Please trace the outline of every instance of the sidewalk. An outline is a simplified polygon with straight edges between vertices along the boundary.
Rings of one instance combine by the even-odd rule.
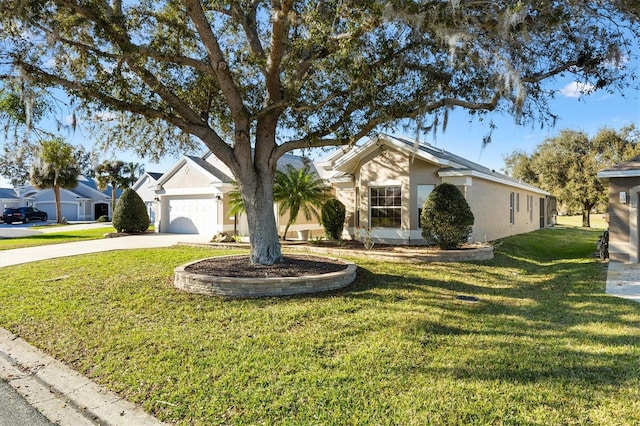
[[[0,328],[0,379],[5,381],[12,387],[30,404],[52,422],[61,426],[95,425],[132,426],[160,425],[164,424],[148,414],[138,407],[95,383],[4,329]],[[207,242],[207,237],[199,235],[169,234],[149,234],[104,239],[0,251],[0,267],[48,259],[114,250],[164,247],[168,247],[181,242]]]
[[[180,242],[204,242],[208,241],[206,237],[196,234],[170,234],[149,233],[141,235],[133,235],[121,237],[59,244],[47,246],[42,246],[0,251],[0,268],[7,266],[49,259],[115,250],[149,248],[166,247],[174,245]]]
[[[640,302],[640,264],[627,264],[619,262],[615,262],[609,261],[606,284],[606,293],[638,302]]]

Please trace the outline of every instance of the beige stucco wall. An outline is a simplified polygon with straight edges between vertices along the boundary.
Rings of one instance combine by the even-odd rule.
[[[540,228],[540,209],[541,197],[544,201],[544,195],[499,183],[474,177],[470,185],[466,187],[466,198],[475,216],[475,222],[472,229],[472,237],[474,241],[484,242],[522,233],[530,232]],[[510,223],[510,192],[514,192],[514,224]],[[527,211],[527,195],[533,196],[532,203]],[[517,200],[519,196],[519,209]]]
[[[381,151],[376,151],[364,157],[355,173],[355,188],[344,187],[337,190],[337,196],[347,207],[348,211],[359,212],[359,222],[354,220],[347,224],[352,227],[358,225],[367,228],[369,221],[369,188],[375,186],[401,185],[402,194],[402,227],[398,230],[381,228],[373,230],[372,236],[377,236],[391,243],[415,243],[420,244],[422,240],[418,212],[417,190],[420,185],[437,185],[443,182],[448,182],[457,186],[466,198],[476,218],[472,231],[472,239],[479,242],[490,241],[512,235],[533,231],[540,227],[540,202],[546,196],[529,190],[517,188],[501,183],[470,176],[461,176],[440,178],[438,174],[440,166],[414,157],[409,153],[386,147]],[[514,201],[519,197],[519,204],[514,202],[515,218],[514,223],[510,223],[510,192],[514,192]],[[527,195],[533,197],[527,210]]]
[[[355,176],[356,185],[360,188],[358,196],[358,200],[360,216],[360,226],[365,227],[369,227],[369,188],[373,187],[390,186],[395,186],[399,184],[401,188],[402,206],[401,230],[406,230],[410,229],[410,187],[409,158],[408,154],[387,148],[385,148],[381,151],[376,151],[363,158],[360,164],[360,168],[356,171]]]
[[[442,180],[438,175],[439,166],[415,158],[410,165],[410,207],[410,229],[416,230],[420,230],[420,219],[418,215],[418,208],[422,208],[418,204],[418,193],[417,189],[419,185],[432,185],[436,186],[443,182]]]
[[[163,184],[164,190],[173,189],[178,189],[202,187],[207,186],[211,184],[211,178],[206,176],[192,165],[187,163],[182,167]]]
[[[639,260],[638,247],[639,233],[638,218],[638,203],[640,188],[640,177],[629,177],[627,178],[611,178],[609,182],[608,194],[609,200],[609,253],[612,260],[637,263]],[[627,203],[620,203],[620,192],[627,192]]]

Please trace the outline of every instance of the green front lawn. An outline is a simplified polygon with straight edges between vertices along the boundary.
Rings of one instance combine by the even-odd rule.
[[[188,261],[225,252],[188,247],[103,253],[3,268],[0,289],[0,324],[148,410],[162,420],[185,425],[238,424],[396,424],[411,425],[492,424],[535,425],[584,424],[615,425],[640,423],[640,304],[604,295],[606,266],[592,256],[599,231],[578,229],[548,229],[503,240],[497,247],[496,259],[490,262],[412,265],[355,259],[360,267],[356,283],[344,290],[324,295],[252,300],[229,300],[185,294],[172,288],[172,268]],[[459,295],[478,297],[477,303],[457,299]]]
[[[72,242],[87,240],[103,239],[105,233],[115,232],[115,228],[107,224],[105,227],[82,230],[68,231],[64,231],[64,227],[60,227],[60,232],[45,233],[32,236],[6,239],[0,239],[0,250],[4,250],[29,247]]]

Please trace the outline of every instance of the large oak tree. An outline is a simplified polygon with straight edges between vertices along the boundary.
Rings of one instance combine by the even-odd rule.
[[[555,137],[548,138],[538,145],[530,155],[520,150],[505,157],[506,170],[514,177],[542,188],[552,193],[566,206],[572,209],[579,209],[582,213],[582,222],[585,227],[590,227],[590,212],[598,205],[607,206],[607,191],[597,176],[598,171],[640,155],[640,133],[632,126],[617,131],[609,128],[602,128],[595,136],[590,138],[586,133],[581,131],[563,130]]]
[[[241,1],[1,0],[0,74],[61,87],[93,112],[107,109],[121,112],[129,118],[121,122],[145,128],[124,139],[148,155],[157,155],[174,142],[186,143],[185,134],[198,139],[232,170],[243,196],[249,224],[252,262],[269,264],[280,261],[281,254],[273,208],[273,184],[277,159],[287,152],[298,149],[349,144],[379,128],[409,119],[417,126],[446,125],[447,111],[457,107],[479,112],[496,110],[514,114],[518,120],[554,119],[546,104],[553,94],[543,89],[544,80],[566,73],[596,88],[614,88],[628,72],[624,63],[638,34],[638,6],[636,0],[508,1],[344,1],[245,0]],[[150,141],[139,136],[151,134],[159,136]]]

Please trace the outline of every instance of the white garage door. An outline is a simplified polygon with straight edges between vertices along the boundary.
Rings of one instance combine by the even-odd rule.
[[[69,221],[78,221],[78,203],[61,202],[61,207],[62,217]],[[47,212],[49,220],[56,220],[56,207],[55,202],[44,202],[40,203],[34,203],[34,207],[35,207],[43,211]]]
[[[212,236],[216,233],[217,225],[217,202],[214,197],[206,198],[176,198],[168,198],[168,225],[165,231],[171,233],[194,234],[209,234]]]

